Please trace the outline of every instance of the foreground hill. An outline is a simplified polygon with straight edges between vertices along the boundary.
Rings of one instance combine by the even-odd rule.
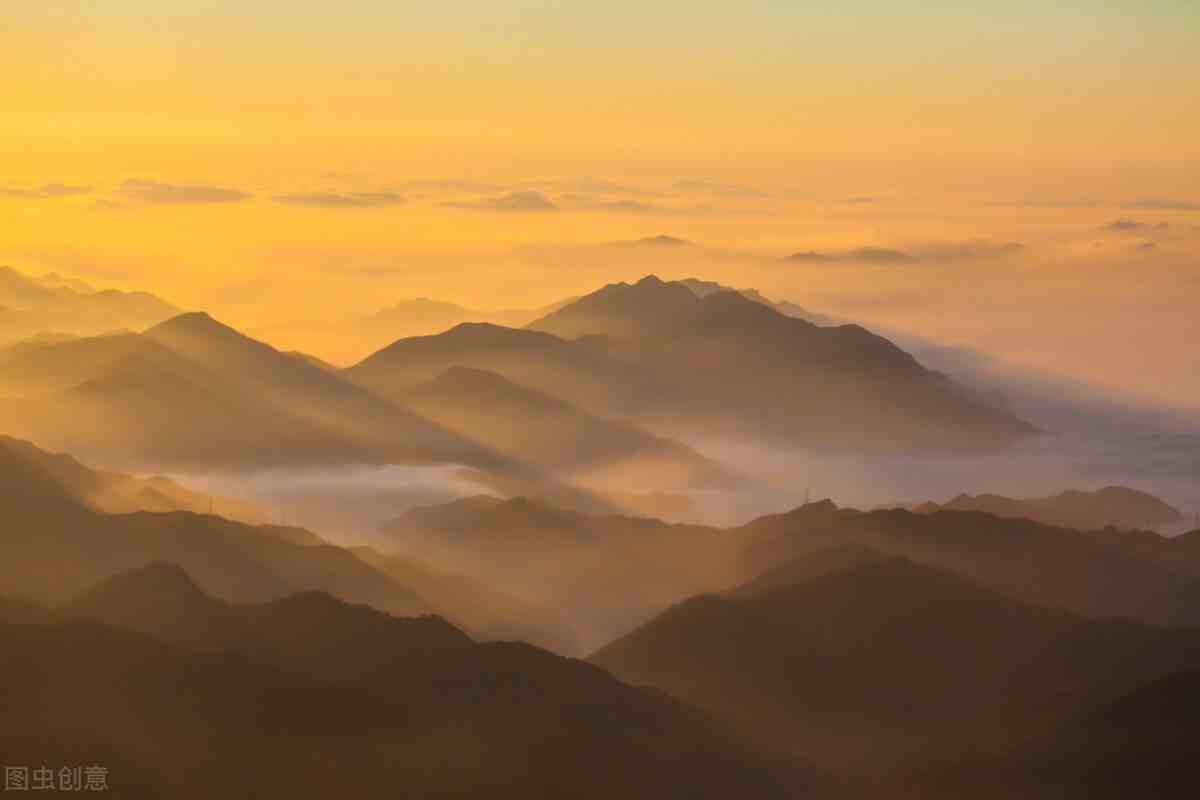
[[[1115,527],[1123,529],[1155,529],[1182,521],[1183,517],[1179,511],[1153,495],[1124,487],[1110,486],[1093,492],[1069,491],[1045,497],[1016,499],[992,494],[971,495],[962,494],[943,504],[925,503],[913,509],[922,513],[933,513],[940,510],[965,511],[979,511],[1002,517],[1022,517],[1055,526],[1087,530]]]
[[[1084,620],[1065,613],[1024,605],[952,575],[899,558],[880,557],[842,569],[822,570],[789,584],[747,585],[726,596],[702,596],[683,602],[590,658],[626,681],[658,687],[722,716],[767,745],[790,747],[832,765],[883,772],[990,751],[997,753],[1092,704],[1187,667],[1200,653],[1200,636],[1193,630],[1168,631],[1121,622]]]
[[[775,768],[740,747],[716,725],[665,697],[623,685],[601,670],[520,644],[479,645],[437,618],[403,620],[317,594],[288,597],[267,605],[231,606],[206,597],[176,568],[160,565],[112,580],[72,604],[69,614],[111,619],[123,628],[152,630],[168,641],[88,622],[47,625],[5,625],[0,638],[0,679],[6,707],[0,730],[7,757],[36,761],[104,763],[109,766],[111,786],[124,797],[328,796],[392,797],[398,792],[419,797],[634,797],[791,797],[798,789],[794,771]]]
[[[202,313],[181,315],[145,332],[48,343],[0,355],[0,412],[20,434],[49,445],[117,463],[170,468],[231,467],[429,461],[495,466],[498,461],[480,448],[322,368],[244,336]]]

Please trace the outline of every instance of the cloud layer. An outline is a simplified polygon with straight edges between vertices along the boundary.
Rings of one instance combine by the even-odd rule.
[[[275,202],[288,205],[324,208],[376,208],[401,205],[407,200],[401,195],[389,192],[317,192],[313,193],[297,193],[277,195],[272,198]]]
[[[173,184],[163,182],[131,179],[123,182],[117,193],[128,199],[144,203],[168,205],[185,204],[206,204],[236,202],[250,198],[252,194],[242,191],[228,188],[204,185]]]

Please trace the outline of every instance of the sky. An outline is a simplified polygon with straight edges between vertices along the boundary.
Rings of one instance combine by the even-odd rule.
[[[184,307],[203,307],[249,329],[360,315],[404,297],[433,296],[488,309],[535,305],[649,271],[750,285],[821,311],[916,332],[1179,405],[1200,406],[1193,309],[1200,305],[1200,6],[1192,0],[963,2],[715,0],[509,0],[286,2],[279,0],[44,0],[8,4],[0,41],[0,265],[78,275],[99,285],[150,290]],[[687,255],[643,254],[603,245],[663,233],[698,243]],[[904,264],[863,263],[844,255],[863,248],[896,249],[917,256]],[[821,251],[837,258],[803,265],[782,259],[796,251]]]

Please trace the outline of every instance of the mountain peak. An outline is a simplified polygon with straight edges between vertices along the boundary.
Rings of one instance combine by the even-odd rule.
[[[158,334],[179,335],[225,335],[234,334],[241,336],[236,330],[220,322],[204,311],[193,311],[177,315],[149,329],[146,333],[152,335]]]
[[[640,239],[635,242],[636,244],[650,246],[675,247],[686,246],[692,244],[689,241],[679,238],[664,234],[657,235]]]

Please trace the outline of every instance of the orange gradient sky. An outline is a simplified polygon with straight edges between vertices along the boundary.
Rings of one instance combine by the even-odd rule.
[[[0,48],[0,263],[35,272],[62,270],[101,285],[151,290],[184,307],[206,307],[247,329],[351,318],[405,297],[431,295],[482,307],[535,305],[649,271],[752,285],[822,311],[910,329],[1179,404],[1200,406],[1200,370],[1187,340],[1200,296],[1200,11],[1191,0],[951,3],[850,0],[825,6],[781,2],[456,0],[438,4],[353,0],[340,3],[135,0],[47,0],[6,9]],[[779,261],[796,250],[843,251],[866,246],[902,249],[922,256],[914,267],[851,264],[799,267]],[[667,232],[703,245],[683,256],[605,249],[597,245]],[[1022,243],[1021,252],[997,257],[979,243]],[[533,192],[555,210],[525,209]]]

